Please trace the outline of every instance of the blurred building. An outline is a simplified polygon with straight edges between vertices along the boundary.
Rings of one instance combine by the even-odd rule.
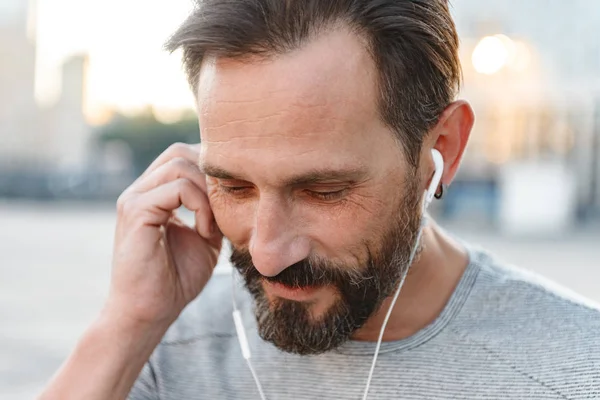
[[[600,2],[585,0],[562,1],[558,0],[504,0],[500,1],[454,0],[451,4],[461,40],[461,54],[465,81],[462,96],[473,104],[476,114],[476,123],[458,184],[458,193],[451,206],[470,213],[479,208],[483,215],[513,213],[510,209],[523,208],[514,218],[523,219],[550,204],[546,212],[566,213],[561,218],[584,217],[600,212]],[[503,196],[514,192],[520,202],[509,201]],[[540,212],[540,220],[551,217]]]
[[[36,103],[34,95],[36,51],[35,38],[35,2],[24,0],[1,0],[0,5],[0,104],[0,170],[51,170],[59,168],[81,169],[85,164],[91,130],[85,122],[83,114],[84,86],[87,63],[86,56],[74,56],[65,62],[62,69],[61,93],[57,103],[48,108],[40,108]]]
[[[20,0],[2,0],[0,7],[0,140],[0,161],[4,164],[21,156],[28,158],[36,158],[34,148],[38,148],[41,137],[38,124],[38,112],[34,97],[35,46],[27,35],[28,21],[28,12],[27,3]]]
[[[86,122],[83,111],[84,97],[84,86],[88,61],[86,55],[74,55],[66,60],[62,67],[61,94],[56,104],[42,115],[43,127],[51,127],[51,134],[48,138],[48,151],[52,157],[51,162],[59,167],[68,169],[73,168],[80,168],[86,164],[90,147],[90,142],[92,131]]]

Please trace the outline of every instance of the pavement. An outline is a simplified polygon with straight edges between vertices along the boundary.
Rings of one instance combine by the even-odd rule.
[[[107,293],[110,271],[113,234],[115,219],[114,207],[105,205],[81,204],[0,203],[0,399],[7,400],[31,399],[36,396],[72,349],[80,335],[93,320],[100,309]],[[539,273],[593,300],[600,302],[600,227],[577,229],[551,239],[527,239],[506,237],[486,226],[470,223],[442,223],[447,229],[463,239],[484,246],[507,261]]]

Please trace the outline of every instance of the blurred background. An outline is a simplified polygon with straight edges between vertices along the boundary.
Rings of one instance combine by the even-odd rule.
[[[191,9],[191,0],[0,0],[0,399],[32,399],[71,350],[78,337],[100,309],[108,287],[116,197],[170,142],[198,142],[198,125],[193,112],[193,100],[181,68],[179,54],[168,55],[161,46]],[[541,274],[590,299],[600,300],[600,43],[600,2],[593,0],[453,0],[452,9],[459,30],[465,83],[461,96],[473,104],[477,120],[460,174],[442,202],[436,202],[432,214],[453,233],[490,249],[505,260]]]

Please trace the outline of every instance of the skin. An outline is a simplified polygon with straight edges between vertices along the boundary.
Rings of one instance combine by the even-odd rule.
[[[257,268],[263,275],[272,276],[311,253],[341,261],[355,262],[364,258],[362,240],[373,236],[388,223],[402,194],[408,164],[389,128],[380,121],[376,106],[375,68],[359,38],[341,29],[322,35],[302,49],[267,61],[210,59],[203,64],[198,91],[199,120],[202,127],[202,146],[174,145],[165,152],[122,195],[117,203],[118,213],[110,293],[104,308],[42,395],[41,399],[124,399],[157,343],[185,306],[198,295],[212,274],[221,248],[222,233],[237,247],[248,249]],[[424,250],[412,268],[386,330],[385,341],[408,337],[432,321],[444,307],[468,261],[464,250],[432,223],[423,233]],[[422,190],[426,190],[434,169],[429,150],[434,147],[442,153],[445,163],[443,182],[449,184],[455,175],[473,123],[473,112],[465,101],[450,104],[424,142],[418,174]],[[354,335],[356,340],[375,341],[390,300]],[[311,311],[315,316],[325,311],[333,300],[331,288],[320,289]],[[196,225],[188,228],[172,215],[181,204],[196,214]],[[318,192],[340,192],[324,199]],[[227,187],[245,188],[237,192],[227,191]]]
[[[363,239],[376,236],[392,220],[401,196],[408,167],[405,157],[389,129],[380,119],[377,108],[376,70],[362,43],[349,33],[342,30],[331,33],[304,49],[279,57],[275,61],[207,59],[202,68],[198,96],[200,124],[202,128],[201,168],[207,173],[207,186],[210,203],[221,231],[238,248],[247,248],[257,269],[265,276],[274,276],[289,266],[313,254],[350,265],[365,259]],[[410,308],[400,300],[395,308],[393,322],[386,331],[386,340],[398,339],[416,331],[434,319],[447,300],[467,263],[465,252],[433,226],[425,234],[425,250],[407,282],[403,295]],[[454,120],[469,117],[470,111],[465,103],[457,103],[447,110],[445,121],[431,136],[422,157],[421,176],[423,190],[433,173],[429,147],[434,138],[449,166],[444,177],[447,182],[456,170],[455,160],[462,154],[471,123]],[[362,340],[376,340],[387,308],[385,304],[380,313],[370,320],[355,336]],[[316,293],[311,312],[316,319],[333,303],[335,294],[331,288],[325,288]],[[318,193],[343,191],[329,199],[321,199]],[[264,285],[267,296],[274,297],[271,286]],[[319,176],[313,176],[315,166],[323,170]],[[336,172],[342,177],[331,176],[323,171]],[[347,178],[342,171],[353,171]],[[441,133],[455,131],[455,135]]]

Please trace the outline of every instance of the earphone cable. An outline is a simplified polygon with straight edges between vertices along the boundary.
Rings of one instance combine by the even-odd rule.
[[[254,380],[260,396],[261,400],[267,400],[263,390],[262,386],[250,359],[251,355],[248,342],[245,333],[243,329],[241,318],[241,314],[237,306],[237,303],[235,297],[235,286],[236,282],[235,275],[235,271],[232,271],[232,287],[231,294],[232,292],[233,314],[235,323],[236,332],[244,357]]]
[[[381,345],[386,326],[391,316],[393,309],[398,298],[415,256],[418,248],[426,218],[423,215],[420,229],[419,230],[415,244],[411,252],[407,269],[403,275],[387,312],[380,331],[376,347],[363,396],[362,400],[367,400],[368,394]]]
[[[263,391],[262,386],[255,371],[249,358],[246,361],[249,368],[256,384],[261,400],[266,400],[266,397]]]

